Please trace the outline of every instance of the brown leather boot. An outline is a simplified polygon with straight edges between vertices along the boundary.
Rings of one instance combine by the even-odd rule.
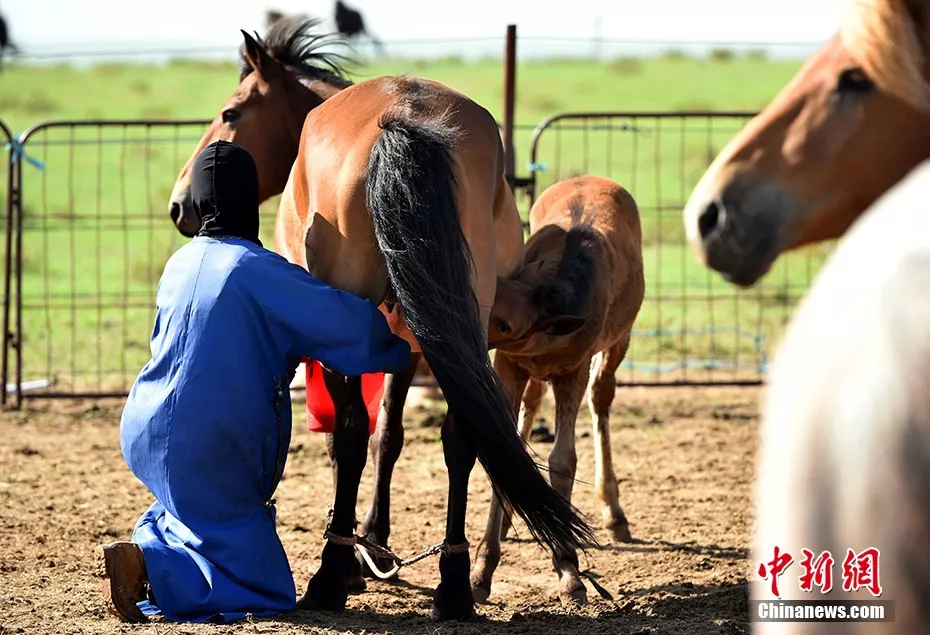
[[[98,575],[105,578],[102,587],[109,612],[127,622],[138,623],[146,622],[148,620],[136,603],[147,599],[147,575],[142,552],[138,545],[131,542],[116,542],[95,547],[95,556]]]

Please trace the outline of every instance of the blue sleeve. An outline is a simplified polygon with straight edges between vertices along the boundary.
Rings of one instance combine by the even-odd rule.
[[[261,268],[261,275],[248,274],[254,296],[274,326],[281,330],[291,343],[290,347],[295,356],[318,360],[326,367],[348,376],[355,376],[375,372],[397,373],[407,368],[410,358],[410,347],[405,341],[392,333],[383,314],[371,302],[346,291],[336,289],[311,276],[309,272],[268,251],[267,257],[260,258],[250,269]]]

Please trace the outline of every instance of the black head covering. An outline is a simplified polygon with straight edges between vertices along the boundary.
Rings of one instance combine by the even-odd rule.
[[[191,179],[191,195],[193,208],[201,219],[201,228],[198,236],[233,236],[249,240],[261,245],[259,238],[259,188],[257,168],[250,154],[242,147],[230,142],[216,141],[207,146],[195,159]]]

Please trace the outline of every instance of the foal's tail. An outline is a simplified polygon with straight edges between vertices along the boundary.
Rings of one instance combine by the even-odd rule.
[[[389,113],[380,121],[381,132],[372,149],[368,168],[367,201],[378,243],[385,258],[392,288],[441,388],[456,421],[477,449],[477,455],[499,493],[525,521],[534,538],[554,550],[569,551],[596,543],[590,528],[574,507],[549,486],[518,436],[515,416],[488,358],[485,333],[472,283],[472,258],[458,215],[452,148],[460,133],[446,122],[413,122]]]

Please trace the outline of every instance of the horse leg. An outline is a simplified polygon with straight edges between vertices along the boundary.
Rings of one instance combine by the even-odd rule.
[[[555,400],[555,441],[549,458],[550,480],[554,490],[570,502],[576,470],[577,460],[575,445],[575,429],[576,419],[587,388],[590,369],[590,360],[576,370],[554,378],[552,383]],[[586,590],[578,575],[578,560],[576,552],[558,550],[553,553],[553,566],[559,577],[559,596],[564,606],[571,603],[582,605],[586,602]]]
[[[304,596],[297,604],[297,609],[319,609],[340,611],[344,609],[348,594],[348,584],[353,563],[357,562],[354,555],[355,508],[360,480],[366,461],[369,423],[367,411],[362,397],[360,377],[345,377],[330,371],[324,371],[326,385],[335,405],[336,423],[332,436],[332,455],[335,466],[335,497],[332,517],[327,530],[327,543],[323,549],[321,566],[308,583]]]
[[[531,378],[528,383],[524,392],[522,404],[518,417],[518,424],[521,437],[524,441],[528,442],[535,422],[547,387],[545,382]],[[502,539],[506,539],[512,524],[512,510],[509,505],[504,505],[504,513],[501,532]]]
[[[627,519],[620,505],[617,479],[613,469],[609,425],[610,410],[616,391],[616,370],[625,356],[630,344],[630,335],[625,337],[598,355],[595,362],[596,366],[589,396],[589,405],[594,426],[595,452],[595,486],[602,503],[602,515],[604,527],[610,530],[615,540],[622,542],[632,541]]]
[[[362,566],[358,561],[354,561],[351,565],[348,583],[348,590],[352,593],[358,593],[367,589],[367,583],[363,577]],[[334,487],[337,480],[337,465],[332,433],[326,433],[325,438],[327,451],[333,471],[333,479]],[[335,499],[332,506],[335,507]]]
[[[470,561],[465,531],[468,480],[477,458],[476,448],[466,432],[455,421],[451,412],[447,412],[441,434],[444,457],[449,476],[449,488],[445,539],[439,565],[441,580],[435,593],[432,614],[433,621],[466,620],[474,616],[474,601],[469,578]]]
[[[375,469],[375,483],[370,507],[362,524],[362,534],[376,544],[387,547],[390,533],[390,489],[393,469],[401,453],[404,440],[403,411],[406,398],[422,353],[412,353],[409,368],[402,373],[385,375],[384,396],[375,432],[369,442],[369,448]],[[394,565],[391,560],[371,554],[373,561],[383,571],[388,570]],[[366,575],[374,575],[365,563],[361,563]]]
[[[492,488],[491,506],[484,536],[476,551],[476,561],[472,577],[472,589],[475,600],[484,603],[490,594],[493,574],[499,563],[501,550],[502,524],[511,512],[501,501],[496,492]],[[498,353],[495,357],[494,368],[500,379],[503,386],[511,400],[513,411],[517,410],[528,379],[527,373],[502,354]]]

